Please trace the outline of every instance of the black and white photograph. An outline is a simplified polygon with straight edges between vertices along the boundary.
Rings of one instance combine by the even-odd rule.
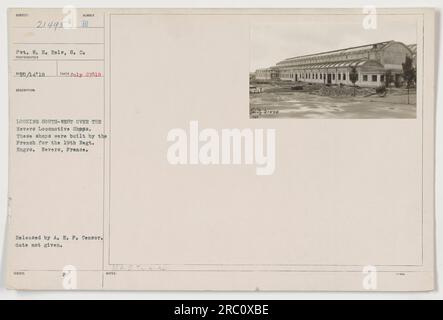
[[[390,16],[378,17],[373,26],[365,25],[365,16],[348,18],[346,16],[339,20],[332,20],[314,24],[305,23],[261,24],[251,27],[251,64],[249,93],[250,97],[249,112],[251,119],[262,118],[312,118],[329,119],[340,118],[371,119],[398,118],[415,119],[417,102],[417,52],[416,25],[414,21],[391,21]]]

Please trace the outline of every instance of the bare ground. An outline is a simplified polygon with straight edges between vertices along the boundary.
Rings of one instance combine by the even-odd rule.
[[[407,89],[403,88],[392,88],[388,89],[388,93],[385,97],[381,97],[376,94],[372,95],[367,94],[367,89],[359,95],[355,96],[323,96],[318,94],[319,85],[309,86],[305,86],[304,91],[297,91],[291,90],[291,85],[285,84],[259,84],[265,90],[260,93],[250,94],[250,118],[335,118],[339,119],[343,118],[369,119],[396,118],[411,119],[416,118],[416,97],[415,90],[410,90],[408,105],[408,98]]]

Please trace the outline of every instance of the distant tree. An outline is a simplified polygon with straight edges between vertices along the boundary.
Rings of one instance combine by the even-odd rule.
[[[404,63],[402,64],[403,72],[403,77],[406,82],[408,93],[408,105],[409,103],[410,86],[416,81],[416,71],[413,65],[413,61],[411,57],[407,56]]]
[[[358,80],[358,73],[356,67],[352,67],[349,74],[349,78],[353,85],[354,91],[353,89],[353,94],[355,97],[355,84]]]
[[[393,76],[391,71],[389,69],[385,74],[385,83],[386,87],[388,90],[389,91],[390,86],[393,80]]]

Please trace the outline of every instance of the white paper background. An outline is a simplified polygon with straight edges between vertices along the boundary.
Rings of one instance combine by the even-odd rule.
[[[97,299],[101,298],[114,299],[443,299],[443,293],[441,275],[443,268],[442,256],[437,253],[442,253],[443,230],[441,226],[443,219],[443,211],[441,207],[443,199],[441,192],[443,187],[442,164],[442,144],[440,140],[442,133],[442,117],[438,106],[441,96],[441,82],[437,80],[437,107],[436,180],[436,232],[437,271],[438,287],[436,291],[429,293],[262,293],[178,293],[108,292],[18,292],[6,290],[4,278],[5,274],[4,270],[5,266],[4,255],[7,207],[8,121],[8,99],[7,46],[3,45],[0,48],[0,146],[0,266],[1,270],[0,279],[0,299]],[[1,0],[0,5],[0,43],[7,44],[7,30],[6,11],[8,7],[61,7],[65,5],[70,5],[80,7],[192,7],[256,7],[260,8],[271,7],[360,7],[371,5],[383,7],[435,7],[441,11],[443,7],[441,0],[428,1],[424,0],[420,1],[401,0],[383,1],[328,1],[324,0],[296,1],[284,0],[264,1],[172,1],[168,0],[158,1],[111,0],[105,1],[94,0],[84,1],[19,1]],[[436,46],[440,60],[442,57],[439,41]],[[441,27],[438,17],[437,36],[439,40]],[[441,74],[440,64],[436,66]]]

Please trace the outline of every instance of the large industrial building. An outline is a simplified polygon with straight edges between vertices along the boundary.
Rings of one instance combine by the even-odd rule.
[[[355,84],[361,87],[377,87],[385,83],[386,72],[390,71],[394,81],[402,81],[402,65],[408,55],[415,60],[414,45],[406,45],[400,42],[394,41],[386,41],[367,45],[295,57],[286,59],[269,68],[255,70],[255,76],[257,80],[285,80],[336,85],[353,85],[350,79],[349,75],[354,66],[358,74],[358,80]]]

